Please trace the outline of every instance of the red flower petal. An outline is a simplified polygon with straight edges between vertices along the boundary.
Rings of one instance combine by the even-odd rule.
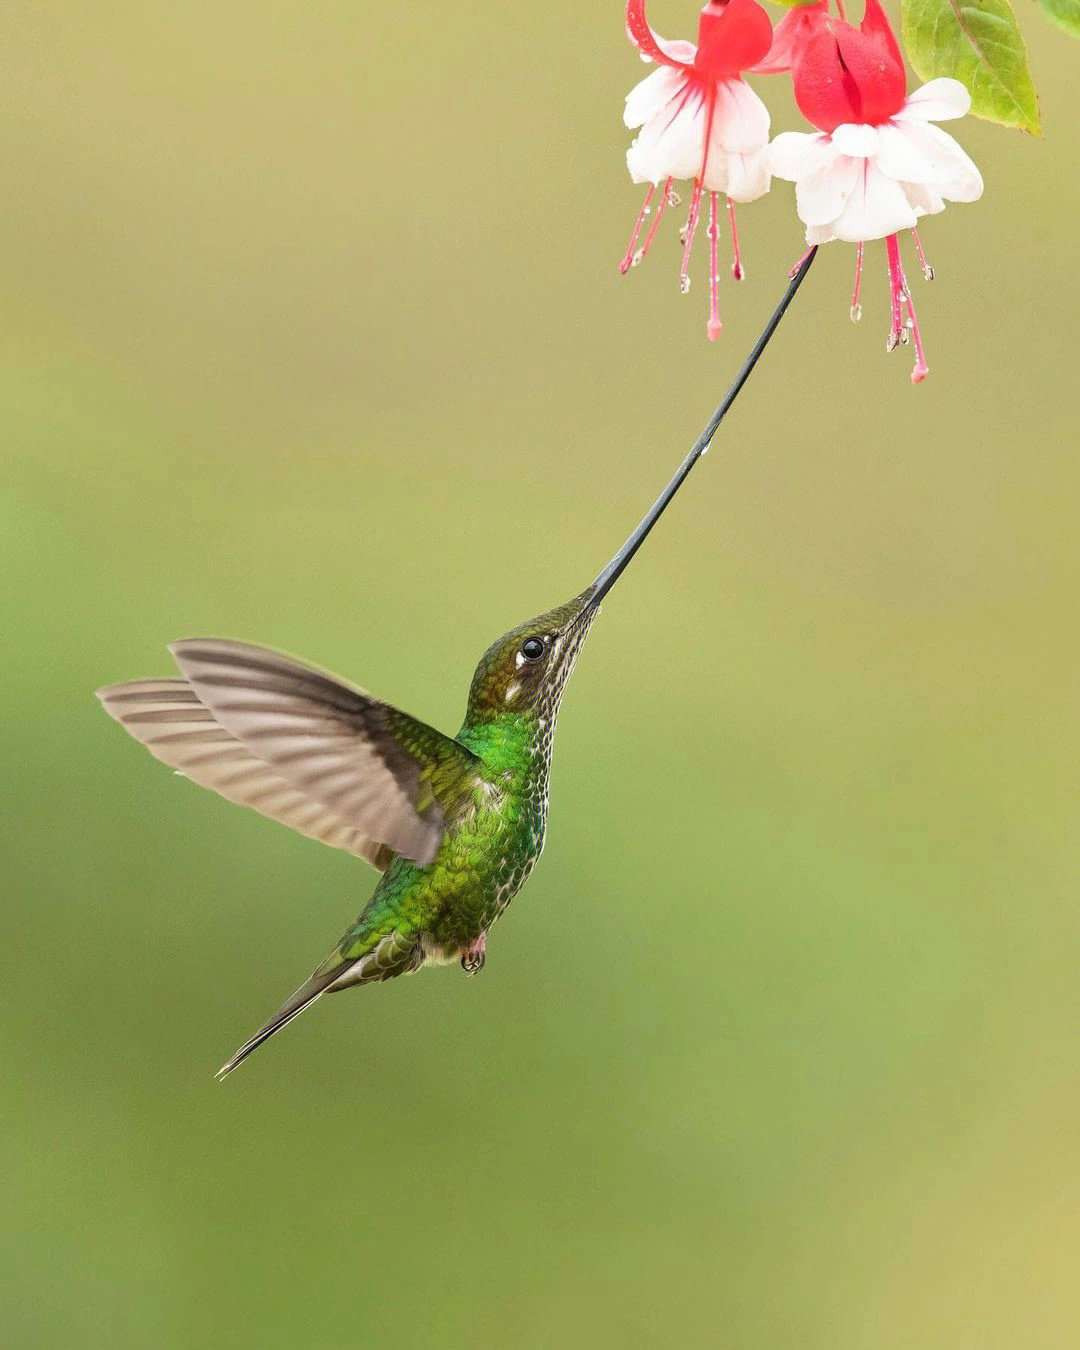
[[[803,46],[817,26],[828,15],[828,0],[818,0],[817,3],[798,6],[790,10],[774,29],[772,44],[764,60],[753,68],[753,73],[764,74],[780,73],[791,69]]]
[[[768,15],[755,0],[718,0],[705,6],[699,18],[698,45],[695,68],[715,79],[730,78],[751,67],[764,58],[772,45],[773,31]]]
[[[900,51],[879,0],[868,0],[860,30],[841,20],[822,18],[811,25],[800,47],[796,44],[792,66],[794,91],[797,104],[806,118],[823,131],[830,132],[839,124],[847,122],[875,125],[887,120],[903,106],[906,94],[906,75]]]
[[[830,132],[840,123],[861,121],[861,101],[857,84],[841,61],[837,39],[823,26],[811,36],[797,56],[793,70],[793,86],[796,103],[807,120],[822,131]]]
[[[647,22],[645,11],[646,0],[628,0],[626,11],[626,27],[629,40],[642,54],[661,64],[677,68],[685,68],[682,63],[668,56],[659,45],[656,35]]]
[[[883,43],[893,62],[903,70],[903,57],[886,15],[877,0],[866,0],[864,16],[859,29],[864,34]]]
[[[858,88],[860,115],[856,120],[873,125],[886,120],[902,107],[906,94],[906,73],[898,55],[894,58],[895,41],[889,31],[887,41],[877,36],[870,38],[847,25],[838,25],[836,39],[841,60]]]

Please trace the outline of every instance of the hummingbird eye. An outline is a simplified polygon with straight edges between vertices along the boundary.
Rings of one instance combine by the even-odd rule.
[[[544,644],[539,638],[533,637],[529,637],[522,645],[520,650],[522,655],[526,660],[533,661],[538,659],[543,655],[544,649]]]

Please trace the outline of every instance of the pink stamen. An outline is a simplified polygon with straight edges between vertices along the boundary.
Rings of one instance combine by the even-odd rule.
[[[935,275],[934,268],[927,261],[917,228],[912,228],[912,235],[916,246],[925,280],[929,282],[934,280]]]
[[[737,281],[743,281],[745,274],[741,265],[738,235],[736,222],[735,205],[728,197],[727,206],[729,216],[733,250],[733,261],[731,267],[733,278]]]
[[[846,22],[846,16],[844,0],[835,0],[837,10],[839,17],[842,21]]]
[[[790,270],[788,274],[788,280],[793,280],[799,271],[813,252],[813,248],[810,248]]]
[[[864,242],[858,242],[857,247],[856,266],[852,298],[850,310],[850,315],[852,322],[858,322],[861,318],[860,292],[862,276],[864,252]]]
[[[688,293],[690,286],[690,279],[688,273],[689,258],[698,221],[702,186],[700,179],[695,179],[687,223],[683,228],[684,248],[680,270],[680,286],[683,293]]]
[[[887,345],[888,352],[894,350],[899,343],[907,341],[909,329],[914,343],[916,357],[911,378],[913,383],[920,383],[929,373],[915,311],[901,261],[897,236],[893,234],[886,238],[892,310],[892,325]],[[905,306],[908,312],[909,320],[907,326],[903,324],[902,311]]]
[[[710,216],[708,230],[710,258],[709,291],[709,317],[707,323],[707,334],[710,340],[718,340],[722,331],[722,324],[719,316],[718,293],[719,284],[718,245],[719,226],[718,221],[718,192],[710,192]]]
[[[644,256],[644,250],[639,254],[635,253],[636,244],[645,218],[649,211],[655,189],[655,185],[650,185],[636,220],[625,255],[619,265],[620,274],[624,274]]]
[[[671,192],[672,177],[668,177],[664,185],[663,194],[658,204],[654,218],[640,252],[639,260],[647,254],[655,236],[667,204],[677,205],[678,201],[677,196]]]

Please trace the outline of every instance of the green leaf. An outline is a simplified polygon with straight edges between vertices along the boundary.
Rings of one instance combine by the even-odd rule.
[[[1004,0],[902,0],[902,35],[912,67],[923,80],[945,76],[959,79],[972,93],[972,112],[980,118],[1041,134],[1038,101],[1027,64],[1026,50],[1010,5]],[[1046,0],[1047,4],[1076,9],[1077,0]]]
[[[1049,19],[1058,26],[1074,37],[1080,38],[1080,0],[1037,0]]]

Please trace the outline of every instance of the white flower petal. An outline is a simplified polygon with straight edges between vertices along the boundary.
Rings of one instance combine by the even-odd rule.
[[[769,161],[772,174],[783,179],[795,181],[811,173],[816,173],[836,160],[838,153],[825,135],[793,132],[784,132],[774,138],[769,147]]]
[[[658,46],[666,56],[685,65],[693,65],[696,57],[696,45],[689,41],[678,39],[667,39],[655,34],[653,34]]]
[[[904,182],[900,184],[910,204],[913,208],[917,216],[936,214],[944,210],[946,202],[932,189],[924,184]]]
[[[626,97],[623,117],[625,125],[631,129],[642,125],[663,108],[686,82],[685,72],[666,66],[660,66],[635,86]]]
[[[796,202],[798,215],[807,226],[821,226],[835,221],[842,213],[848,200],[861,179],[865,161],[841,157],[816,172],[799,178],[796,183]]]
[[[954,119],[964,116],[970,109],[971,99],[969,91],[961,82],[950,78],[942,77],[931,81],[909,95],[900,111],[894,115],[894,120],[911,121],[937,121]]]
[[[834,232],[834,221],[821,225],[807,227],[805,236],[808,247],[827,243],[838,237]]]
[[[900,180],[926,184],[942,197],[956,201],[974,201],[982,195],[983,181],[976,166],[953,138],[938,127],[927,123],[907,122],[888,129],[892,134],[880,137],[884,148],[877,161],[884,172]]]
[[[715,107],[710,138],[710,154],[716,149],[748,154],[763,150],[768,144],[770,116],[765,105],[755,91],[742,79],[718,81]]]
[[[860,166],[861,172],[856,173],[855,187],[848,198],[840,215],[833,223],[833,237],[850,242],[859,242],[884,237],[915,226],[917,219],[916,213],[900,184],[880,171],[873,162],[863,160]]]
[[[878,147],[878,132],[876,127],[863,124],[840,124],[831,133],[832,144],[840,154],[858,158],[869,158],[874,156]]]
[[[692,179],[700,172],[703,155],[705,120],[703,103],[698,92],[692,88],[683,88],[662,108],[647,121],[627,153],[628,168],[634,181],[658,183],[670,176],[677,179]]]
[[[913,128],[909,125],[884,124],[878,128],[878,153],[875,158],[876,165],[888,176],[897,180],[924,183],[934,180],[938,175],[937,158],[922,142],[921,138],[908,134]]]
[[[703,185],[707,190],[722,192],[733,202],[748,202],[754,200],[768,192],[771,182],[767,150],[761,150],[752,154],[720,152],[711,152]]]

